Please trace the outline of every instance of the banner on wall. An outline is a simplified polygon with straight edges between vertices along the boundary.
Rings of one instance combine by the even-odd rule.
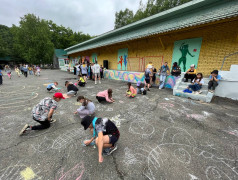
[[[92,55],[92,61],[93,63],[97,62],[97,55],[98,54],[94,53]]]
[[[127,70],[128,55],[128,48],[124,48],[126,49],[119,49],[118,52],[118,56],[117,65],[118,63],[117,68],[119,70]]]
[[[59,66],[64,66],[65,64],[64,59],[59,59]]]
[[[177,62],[180,67],[182,72],[186,72],[190,67],[191,64],[195,64],[196,69],[197,67],[199,57],[202,40],[202,38],[194,38],[192,39],[188,39],[176,41],[174,42],[174,46],[172,60],[172,64],[175,62]]]

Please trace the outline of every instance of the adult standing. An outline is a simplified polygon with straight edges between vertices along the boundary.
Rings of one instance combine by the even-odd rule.
[[[97,60],[92,68],[94,74],[95,80],[95,84],[97,84],[97,77],[99,80],[99,84],[101,84],[100,73],[100,66],[97,62]]]
[[[25,64],[23,68],[24,76],[27,77],[28,73],[28,68],[26,66]]]
[[[150,91],[149,87],[150,88],[151,81],[151,77],[153,76],[151,71],[148,67],[145,71],[145,75],[144,73],[145,79],[145,84],[144,88],[145,90],[147,85],[147,91]]]
[[[159,89],[162,89],[164,87],[166,78],[168,74],[169,76],[170,73],[169,72],[170,70],[167,64],[169,63],[165,62],[164,65],[162,65],[159,71],[160,79],[160,84]]]
[[[152,83],[155,84],[156,78],[157,69],[154,67],[152,69],[153,76],[152,77]]]

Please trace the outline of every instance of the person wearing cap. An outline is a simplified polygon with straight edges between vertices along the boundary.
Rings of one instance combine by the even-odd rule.
[[[106,155],[110,155],[111,153],[117,149],[117,147],[116,143],[118,140],[120,136],[120,133],[118,129],[114,123],[107,118],[100,118],[92,116],[86,116],[82,119],[81,124],[85,130],[89,128],[91,133],[93,134],[93,137],[89,140],[84,141],[84,143],[86,146],[90,145],[95,139],[95,142],[98,148],[98,157],[99,163],[102,163],[103,162],[103,158],[102,154]]]
[[[209,79],[210,79],[208,85],[208,91],[213,93],[214,92],[216,87],[218,86],[219,82],[221,79],[221,75],[218,75],[218,70],[213,70],[215,71],[212,71],[210,76]]]
[[[196,76],[196,72],[195,65],[193,64],[189,67],[191,68],[187,70],[184,76],[185,81],[183,82],[188,82],[188,79],[191,79],[191,83]]]
[[[34,120],[39,123],[40,123],[40,125],[34,126],[29,126],[27,123],[20,132],[19,135],[25,134],[27,132],[31,130],[40,130],[49,128],[51,122],[55,122],[55,120],[52,120],[52,117],[57,107],[57,101],[58,103],[61,99],[65,99],[62,93],[57,92],[57,93],[54,94],[53,98],[47,97],[40,101],[40,103],[35,106],[32,111],[33,119]]]

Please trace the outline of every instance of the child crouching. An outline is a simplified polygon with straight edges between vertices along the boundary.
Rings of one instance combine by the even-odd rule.
[[[134,98],[135,97],[137,93],[135,89],[131,84],[129,81],[127,84],[128,85],[128,89],[126,93],[127,98],[128,97],[130,97]]]

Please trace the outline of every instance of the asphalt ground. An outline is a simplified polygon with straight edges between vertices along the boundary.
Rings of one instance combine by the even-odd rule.
[[[63,93],[67,92],[63,83],[67,80],[75,82],[75,76],[58,70],[43,70],[40,77],[30,76],[26,78],[22,76],[18,78],[14,73],[11,80],[5,75],[0,90],[0,180],[15,180],[21,179],[25,180],[40,179],[60,180],[113,179],[150,179],[154,180],[161,179],[175,180],[208,179],[238,179],[238,163],[237,159],[238,149],[238,102],[217,97],[209,104],[173,96],[170,89],[159,90],[153,87],[146,95],[138,95],[132,99],[125,97],[127,87],[126,82],[102,79],[102,84],[95,85],[90,79],[86,87],[80,88],[78,95],[83,95],[92,100],[97,107],[96,116],[109,118],[118,126],[121,135],[118,144],[118,149],[109,156],[105,156],[103,164],[98,163],[98,157],[97,148],[93,146],[87,147],[82,146],[83,141],[91,137],[90,133],[84,130],[80,123],[81,119],[72,113],[79,107],[75,97],[60,101],[54,117],[57,121],[48,129],[40,131],[33,131],[23,136],[18,136],[19,132],[26,123],[33,125],[37,124],[32,118],[31,109],[44,98],[53,96],[53,93],[46,92],[46,85],[57,80]],[[98,92],[109,88],[113,88],[113,98],[117,101],[112,104],[99,104],[95,97]]]

